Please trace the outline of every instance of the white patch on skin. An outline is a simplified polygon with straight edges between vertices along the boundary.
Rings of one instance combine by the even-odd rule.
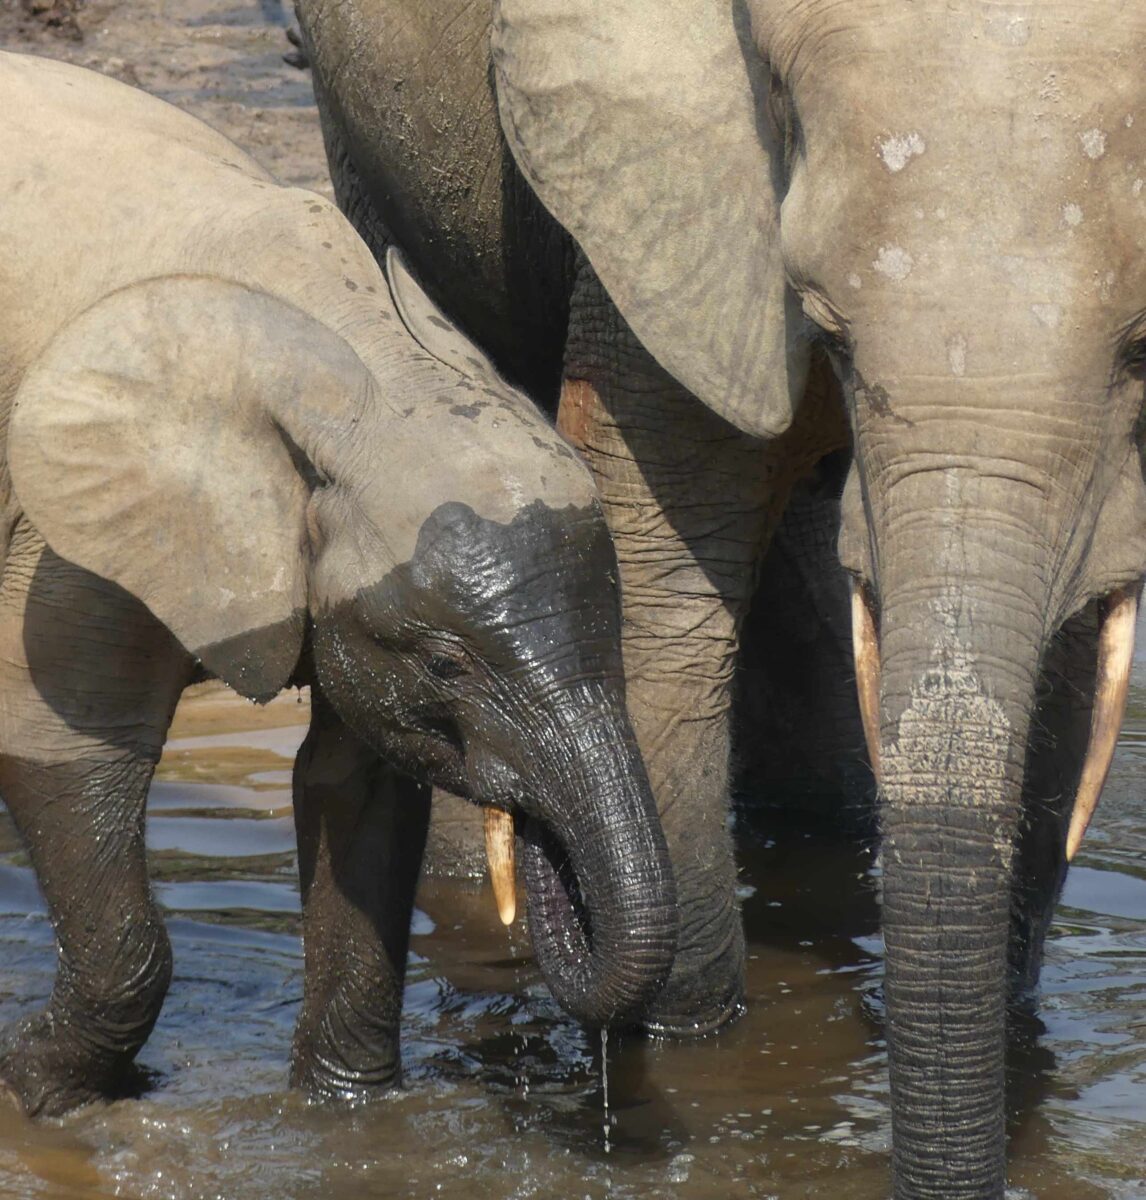
[[[1105,273],[1098,281],[1097,286],[1098,293],[1103,301],[1110,301],[1113,292],[1113,288],[1116,278],[1115,272],[1111,270]]]
[[[1079,135],[1083,150],[1088,158],[1097,159],[1104,155],[1106,147],[1106,133],[1096,128],[1092,128]]]
[[[1031,312],[1039,323],[1046,328],[1054,330],[1059,326],[1061,318],[1061,307],[1057,304],[1049,303],[1031,305]]]
[[[1132,194],[1136,197],[1140,196],[1143,190],[1143,188],[1146,184],[1142,178],[1136,178],[1132,186]]]
[[[952,374],[957,377],[964,377],[966,369],[967,338],[962,334],[957,334],[948,339],[947,344],[948,360]]]
[[[848,275],[847,280],[848,285],[855,290],[860,290],[862,287],[862,281],[860,275],[854,272]]]
[[[1022,12],[1008,11],[1004,8],[1002,12],[988,17],[985,27],[988,36],[997,43],[1010,46],[1023,46],[1029,41],[1031,34],[1031,19]]]
[[[526,505],[527,501],[526,496],[519,480],[516,477],[508,476],[502,478],[502,485],[512,498],[513,503],[520,509]]]
[[[1125,128],[1131,128],[1134,123],[1134,118],[1132,114],[1127,114],[1124,120]]]
[[[935,215],[938,220],[946,220],[947,216],[947,210],[943,206],[936,209]]]
[[[1068,203],[1062,207],[1062,217],[1065,224],[1069,227],[1074,228],[1081,224],[1083,217],[1082,209],[1076,203]]]
[[[879,247],[877,256],[872,265],[876,271],[895,282],[899,282],[905,279],[911,272],[914,262],[911,255],[901,247],[893,245]]]
[[[988,694],[967,645],[958,636],[959,597],[954,595],[936,600],[932,606],[941,627],[932,650],[932,664],[912,686],[909,703],[897,722],[894,742],[884,762],[884,784],[914,787],[922,777],[948,780],[947,803],[964,808],[974,808],[1002,787],[1005,776],[1005,748],[1012,738],[1012,726],[1002,706]],[[1014,850],[1013,843],[1000,827],[993,840],[1002,866],[1009,868]],[[984,744],[998,746],[999,754],[981,754]],[[974,730],[975,747],[967,747],[968,730]]]
[[[890,172],[897,173],[906,167],[911,158],[923,154],[926,148],[925,142],[917,132],[912,132],[905,135],[894,135],[878,143],[880,157]]]

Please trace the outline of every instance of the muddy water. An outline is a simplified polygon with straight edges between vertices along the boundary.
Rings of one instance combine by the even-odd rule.
[[[609,1042],[610,1154],[604,1152],[599,1046],[558,1011],[538,979],[522,931],[503,932],[485,890],[428,879],[419,894],[405,1007],[406,1091],[365,1110],[311,1107],[285,1090],[290,1035],[302,992],[288,773],[306,711],[293,694],[260,711],[213,687],[186,698],[151,797],[149,836],[156,889],[169,915],[177,972],[162,1018],[141,1058],[154,1086],[145,1096],[35,1126],[0,1110],[0,1196],[71,1200],[112,1196],[172,1200],[356,1200],[360,1197],[827,1197],[860,1200],[885,1196],[888,1123],[885,1053],[880,1030],[880,955],[870,858],[864,851],[790,832],[745,854],[744,907],[750,947],[749,1014],[722,1037],[690,1046]],[[1146,662],[1140,656],[1129,718],[1106,797],[1060,906],[1043,976],[1042,1035],[1013,1065],[1012,1183],[1045,1200],[1146,1197]],[[291,181],[328,190],[307,77],[281,63],[286,12],[279,0],[94,0],[81,15],[82,43],[55,40],[19,18],[14,0],[0,0],[0,45],[65,57],[140,84],[206,117]],[[51,989],[53,941],[32,876],[5,816],[0,818],[0,1023],[33,1012]]]
[[[154,1086],[145,1096],[35,1125],[0,1111],[0,1195],[74,1200],[110,1196],[242,1200],[383,1197],[836,1197],[859,1200],[884,1196],[888,1118],[879,990],[880,960],[870,862],[865,852],[792,833],[746,854],[744,902],[750,949],[750,1012],[724,1036],[691,1046],[609,1042],[610,1150],[604,1153],[599,1044],[557,1010],[540,983],[521,930],[503,931],[486,888],[428,879],[419,894],[405,1006],[406,1091],[357,1112],[309,1106],[285,1088],[290,1035],[301,995],[301,964],[289,792],[289,766],[307,710],[293,693],[260,710],[210,685],[185,698],[150,800],[149,842],[156,888],[169,915],[177,972],[162,1018],[141,1058]],[[1106,799],[1068,887],[1048,950],[1042,1010],[1046,1031],[1014,1070],[1013,1183],[1046,1200],[1146,1195],[1146,819],[1140,799],[1146,780],[1146,662],[1140,658],[1132,709]],[[55,965],[51,934],[27,864],[5,819],[0,839],[0,1021],[29,1013],[46,997]]]

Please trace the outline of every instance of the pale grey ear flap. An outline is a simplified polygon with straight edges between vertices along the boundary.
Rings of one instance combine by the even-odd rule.
[[[787,288],[780,255],[778,178],[782,151],[763,111],[769,73],[728,0],[496,0],[492,44],[502,124],[517,163],[550,212],[575,236],[622,315],[660,364],[720,415],[748,433],[770,437],[786,429],[802,393],[808,352],[798,335],[798,308]]]
[[[7,451],[16,495],[29,520],[56,554],[116,583],[141,600],[208,669],[250,698],[267,699],[285,684],[298,659],[306,619],[305,512],[310,488],[300,473],[301,446],[317,423],[308,410],[330,392],[330,378],[356,380],[365,370],[338,337],[284,302],[214,279],[180,278],[149,281],[113,294],[87,311],[61,332],[29,371],[16,394]]]
[[[428,296],[406,266],[404,258],[395,246],[391,245],[386,251],[385,272],[395,306],[403,323],[414,338],[431,356],[451,367],[467,378],[498,386],[504,386],[492,362],[463,335]]]

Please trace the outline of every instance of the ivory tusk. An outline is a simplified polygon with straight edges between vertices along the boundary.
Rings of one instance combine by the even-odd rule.
[[[513,925],[516,913],[515,834],[513,817],[500,809],[488,807],[484,810],[484,826],[486,851],[491,881],[500,919],[505,926]]]
[[[858,698],[864,734],[874,775],[879,783],[879,701],[881,668],[878,637],[864,586],[853,578],[851,585],[852,633]]]
[[[1070,863],[1079,847],[1099,800],[1112,760],[1125,712],[1133,653],[1139,589],[1135,586],[1114,592],[1103,602],[1094,701],[1087,754],[1083,765],[1066,842],[1066,860]]]

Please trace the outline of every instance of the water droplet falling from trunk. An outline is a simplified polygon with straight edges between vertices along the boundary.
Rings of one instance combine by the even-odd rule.
[[[603,1107],[603,1121],[604,1151],[607,1156],[611,1153],[610,1136],[610,1123],[607,1064],[608,1036],[608,1031],[606,1027],[602,1027],[600,1035],[601,1039],[601,1064]]]

